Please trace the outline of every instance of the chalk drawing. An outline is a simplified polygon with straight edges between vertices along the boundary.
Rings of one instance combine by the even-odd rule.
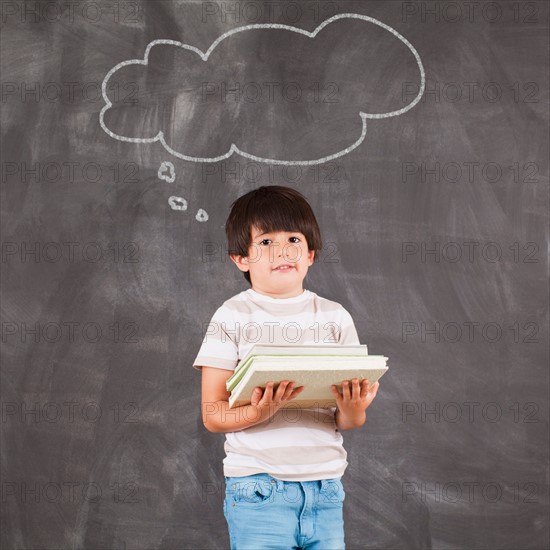
[[[184,198],[175,196],[170,196],[168,200],[168,202],[170,206],[173,210],[179,210],[183,211],[187,210],[187,202]]]
[[[163,161],[158,171],[158,179],[165,180],[172,184],[175,180],[175,169],[173,164],[168,161]],[[176,210],[183,211],[187,210],[188,204],[184,198],[175,196],[169,196],[168,203],[172,210]],[[196,220],[200,222],[205,222],[210,218],[204,209],[199,209],[195,217]],[[168,169],[168,174],[165,173]]]
[[[209,217],[206,211],[202,210],[204,209],[199,209],[195,217],[197,221],[201,222],[205,222],[207,221]]]
[[[163,161],[160,166],[158,170],[158,178],[166,181],[169,183],[173,183],[175,180],[175,169],[173,164],[169,161]],[[166,174],[167,169],[169,173]]]
[[[171,196],[168,200],[170,207],[174,210],[178,210],[183,211],[187,210],[187,201],[181,197]],[[195,219],[199,222],[204,222],[208,221],[209,217],[206,211],[202,209],[198,209]]]
[[[343,13],[334,16],[324,21],[312,32],[288,25],[280,24],[253,24],[235,28],[219,36],[205,52],[193,46],[173,40],[161,39],[154,40],[147,45],[143,59],[134,59],[121,62],[114,66],[106,75],[102,83],[102,93],[105,104],[101,110],[99,117],[101,127],[109,136],[120,141],[138,143],[151,143],[159,141],[166,150],[175,157],[192,162],[217,162],[227,158],[236,153],[246,158],[260,162],[285,165],[314,165],[324,163],[347,154],[360,145],[365,138],[367,130],[367,119],[379,119],[398,116],[413,108],[420,100],[424,92],[425,86],[425,72],[419,55],[409,41],[391,27],[376,19],[361,14],[351,13]],[[282,29],[302,34],[313,39],[324,27],[337,20],[346,18],[363,20],[379,26],[391,33],[407,46],[414,56],[420,73],[421,82],[417,96],[406,106],[398,110],[385,113],[373,113],[359,112],[362,122],[362,129],[361,134],[355,142],[346,148],[333,154],[321,158],[309,160],[289,160],[266,158],[256,156],[240,149],[233,143],[226,154],[215,157],[196,157],[186,155],[171,148],[166,142],[162,130],[154,138],[134,138],[117,134],[108,129],[104,121],[105,112],[113,105],[107,95],[107,84],[110,78],[120,69],[125,66],[134,64],[147,65],[150,51],[156,45],[171,45],[195,52],[206,62],[213,50],[224,40],[234,34],[254,29]]]

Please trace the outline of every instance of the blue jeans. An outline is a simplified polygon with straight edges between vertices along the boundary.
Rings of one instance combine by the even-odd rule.
[[[265,473],[241,477],[224,477],[225,483],[224,515],[228,524],[231,550],[291,550],[344,550],[343,502],[346,495],[340,478],[336,478],[313,481],[284,481]]]

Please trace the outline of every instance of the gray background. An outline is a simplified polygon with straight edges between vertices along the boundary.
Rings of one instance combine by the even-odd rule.
[[[205,324],[223,301],[248,287],[241,274],[225,257],[224,224],[233,199],[265,183],[289,185],[305,194],[317,216],[326,245],[303,286],[348,308],[370,353],[388,355],[390,368],[362,428],[344,433],[349,465],[344,477],[347,548],[414,548],[539,549],[548,547],[548,2],[479,2],[471,17],[466,3],[348,2],[276,3],[271,18],[266,4],[240,5],[241,20],[220,15],[234,4],[141,1],[116,4],[85,2],[73,12],[62,2],[29,3],[3,2],[1,49],[2,75],[2,548],[110,548],[226,548],[229,543],[223,511],[223,435],[206,432],[200,417],[200,374],[190,366],[199,349]],[[149,41],[159,38],[177,39],[205,50],[226,30],[250,23],[287,23],[310,31],[334,13],[361,12],[392,26],[415,46],[424,64],[429,94],[404,116],[370,121],[365,141],[349,154],[325,165],[285,171],[281,166],[255,163],[237,155],[217,163],[196,163],[173,158],[158,144],[124,143],[110,138],[99,126],[99,87],[107,71],[122,60],[141,58]],[[138,87],[122,87],[107,121],[131,136],[155,135],[161,128],[190,155],[217,156],[233,142],[258,156],[307,160],[333,153],[355,141],[360,133],[359,111],[384,112],[404,107],[415,95],[403,96],[404,86],[418,85],[418,72],[410,52],[390,34],[366,22],[333,23],[315,41],[283,30],[242,33],[219,46],[207,69],[195,54],[156,49],[149,71],[130,69],[123,76]],[[298,83],[309,99],[268,103],[199,101],[201,81]],[[163,160],[175,163],[175,182],[159,181],[157,170]],[[170,209],[170,195],[188,200],[187,211]],[[210,215],[205,223],[194,219],[199,207]],[[320,85],[318,101],[310,100],[312,83]],[[423,248],[439,247],[439,255],[420,255]],[[440,163],[440,178],[428,171]]]

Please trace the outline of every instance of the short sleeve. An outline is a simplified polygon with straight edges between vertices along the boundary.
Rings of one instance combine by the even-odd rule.
[[[230,309],[223,305],[216,310],[209,323],[203,327],[204,337],[201,346],[192,366],[198,370],[202,370],[202,366],[212,367],[230,370],[234,370],[238,362],[238,343],[236,326],[232,312]]]

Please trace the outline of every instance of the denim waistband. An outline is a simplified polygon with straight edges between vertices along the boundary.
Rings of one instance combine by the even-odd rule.
[[[292,484],[299,483],[303,485],[306,484],[317,484],[320,492],[322,493],[328,490],[330,491],[334,491],[334,483],[341,483],[341,477],[325,479],[305,481],[289,481],[276,478],[266,473],[259,473],[257,474],[253,474],[249,476],[235,477],[224,477],[226,485],[230,482],[236,483],[234,482],[245,483],[255,481],[265,481],[276,485],[276,492],[285,492],[285,484]]]

